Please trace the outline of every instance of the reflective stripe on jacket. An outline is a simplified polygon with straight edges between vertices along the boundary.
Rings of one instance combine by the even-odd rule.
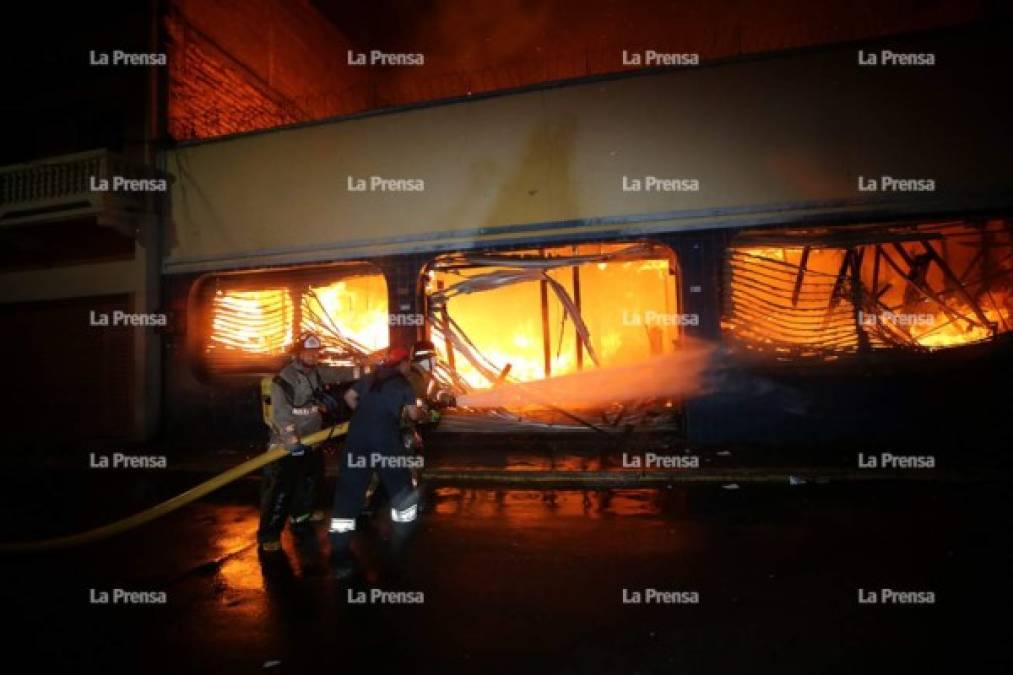
[[[315,392],[322,388],[323,380],[317,368],[304,369],[293,359],[277,376],[271,387],[272,420],[271,431],[271,445],[283,445],[290,451],[300,443],[297,439],[322,429],[322,416],[316,409]]]

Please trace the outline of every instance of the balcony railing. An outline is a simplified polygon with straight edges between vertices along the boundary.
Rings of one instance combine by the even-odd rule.
[[[0,167],[0,226],[95,216],[100,224],[116,226],[134,226],[139,217],[156,213],[161,197],[167,196],[167,182],[165,191],[115,189],[117,178],[131,180],[139,179],[158,180],[166,177],[149,167],[133,163],[106,150],[95,150],[47,158],[30,163]]]

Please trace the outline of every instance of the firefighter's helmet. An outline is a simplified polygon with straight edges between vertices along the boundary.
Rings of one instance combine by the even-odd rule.
[[[409,351],[402,347],[391,347],[383,360],[383,365],[388,366],[395,366],[409,358]]]
[[[311,332],[306,332],[301,334],[293,344],[292,351],[296,353],[300,351],[314,349],[321,349],[323,344],[319,336]]]

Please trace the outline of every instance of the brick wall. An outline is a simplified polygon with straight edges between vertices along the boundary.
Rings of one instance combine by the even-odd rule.
[[[211,137],[266,128],[334,115],[366,105],[357,83],[366,81],[366,73],[356,72],[346,63],[347,39],[305,0],[175,0],[164,22],[170,56],[168,127],[170,136],[178,140]]]
[[[853,0],[776,0],[759,4],[745,0],[671,1],[586,0],[536,4],[521,0],[476,3],[470,0],[447,0],[431,3],[400,3],[384,0],[352,9],[342,0],[173,0],[167,21],[170,57],[169,134],[177,140],[203,138],[376,109],[625,70],[621,52],[648,50],[698,53],[703,61],[885,36],[985,20],[988,5],[981,0],[877,0],[864,3]],[[355,67],[346,63],[349,50],[424,53],[425,65],[400,67]]]

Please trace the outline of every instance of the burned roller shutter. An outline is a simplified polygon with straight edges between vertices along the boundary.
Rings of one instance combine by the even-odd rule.
[[[806,358],[832,360],[856,352],[891,350],[930,351],[988,340],[1009,331],[1013,302],[1013,230],[1009,219],[796,230],[771,230],[743,233],[728,249],[725,268],[725,301],[722,325],[729,343],[743,352],[783,360]]]
[[[357,362],[386,346],[389,340],[386,281],[376,267],[366,264],[332,265],[207,275],[198,281],[191,299],[190,349],[193,363],[199,372],[209,376],[272,372],[281,367],[295,338],[302,332],[311,331],[321,336],[325,347],[325,361],[329,363]]]

